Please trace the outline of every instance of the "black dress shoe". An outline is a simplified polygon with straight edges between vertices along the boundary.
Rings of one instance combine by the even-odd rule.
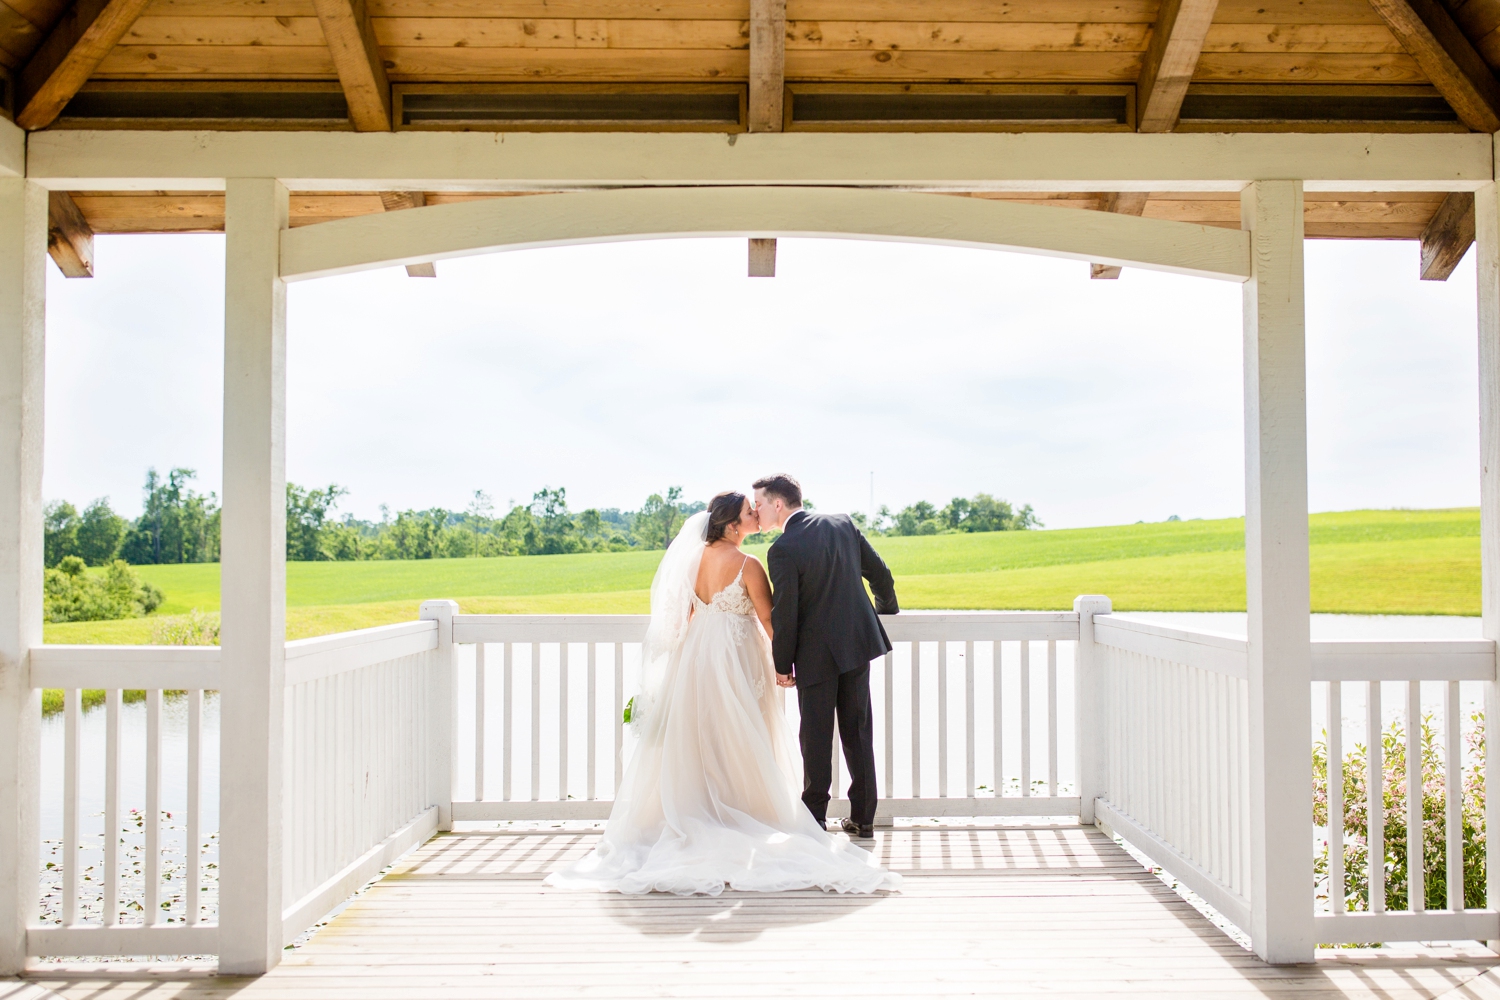
[[[844,818],[840,824],[843,831],[852,838],[863,839],[874,839],[874,829],[873,824],[860,825],[851,818]]]

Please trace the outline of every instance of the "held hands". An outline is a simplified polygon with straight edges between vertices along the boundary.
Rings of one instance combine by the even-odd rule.
[[[790,688],[795,687],[796,683],[795,677],[790,674],[786,674],[776,673],[776,682],[779,687],[786,688]]]

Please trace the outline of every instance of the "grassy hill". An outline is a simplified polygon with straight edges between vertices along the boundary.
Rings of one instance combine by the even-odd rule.
[[[1222,519],[1078,529],[873,539],[895,575],[903,607],[911,609],[1065,609],[1079,593],[1107,593],[1119,610],[1244,610],[1243,520]],[[288,637],[297,638],[415,618],[421,599],[455,598],[468,613],[634,613],[648,610],[649,585],[661,552],[392,562],[288,564]],[[1358,511],[1314,515],[1310,518],[1313,610],[1321,612],[1478,615],[1480,588],[1478,509]],[[218,564],[139,566],[141,575],[165,591],[167,600],[157,615],[219,609]],[[152,619],[47,625],[48,642],[147,642]]]

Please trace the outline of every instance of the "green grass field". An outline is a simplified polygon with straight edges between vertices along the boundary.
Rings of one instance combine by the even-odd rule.
[[[874,539],[892,569],[904,609],[1069,609],[1078,593],[1107,593],[1118,610],[1229,611],[1245,609],[1242,519],[1224,519],[1077,529]],[[413,619],[423,599],[452,598],[470,613],[639,613],[648,610],[649,585],[661,552],[395,562],[289,563],[286,612],[290,639]],[[1480,609],[1479,514],[1477,509],[1356,511],[1311,516],[1312,604],[1315,612],[1477,615]],[[154,617],[219,608],[218,564],[138,566],[141,575],[166,592],[166,602],[152,619],[47,625],[48,643],[140,643],[150,641]]]

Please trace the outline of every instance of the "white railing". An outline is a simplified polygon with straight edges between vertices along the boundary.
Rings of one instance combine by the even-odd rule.
[[[451,673],[451,653],[440,645],[440,621],[425,620],[287,643],[284,715],[283,844],[283,936],[287,944],[409,848],[428,839],[439,825],[432,759],[433,708],[448,692],[444,678]]]
[[[1464,910],[1463,890],[1461,681],[1495,681],[1495,645],[1487,640],[1429,640],[1404,642],[1313,642],[1311,663],[1315,694],[1322,687],[1326,712],[1314,720],[1328,735],[1329,816],[1344,816],[1342,765],[1349,724],[1342,709],[1351,690],[1364,700],[1370,908],[1353,913],[1345,908],[1343,823],[1329,823],[1329,911],[1314,913],[1316,941],[1327,944],[1416,940],[1493,940],[1500,936],[1500,914],[1488,909]],[[1255,821],[1249,802],[1248,656],[1246,639],[1101,616],[1093,619],[1094,655],[1103,689],[1104,765],[1096,811],[1100,823],[1127,839],[1247,934],[1251,932],[1250,839]],[[1383,796],[1367,792],[1384,788],[1382,682],[1403,684],[1407,758],[1420,760],[1421,684],[1441,685],[1446,793],[1447,908],[1425,911],[1421,842],[1409,843],[1408,910],[1386,910]],[[1421,827],[1421,767],[1407,772],[1408,829]]]
[[[1062,730],[1073,731],[1072,650],[1079,635],[1076,612],[986,614],[904,614],[883,619],[896,650],[871,665],[878,766],[883,762],[879,821],[897,816],[1078,815],[1076,783],[1063,778],[1064,761],[1071,766],[1075,749]],[[454,620],[454,643],[474,645],[472,704],[459,713],[473,752],[473,798],[453,803],[454,820],[599,819],[607,816],[629,752],[629,736],[621,717],[635,686],[646,616],[559,616],[457,615]],[[835,752],[833,816],[847,815],[848,803],[842,798],[840,756]]]
[[[31,682],[34,687],[64,691],[63,829],[60,856],[60,925],[29,927],[27,946],[32,955],[150,955],[211,954],[217,951],[216,907],[200,903],[205,875],[204,839],[214,831],[204,830],[202,768],[207,750],[203,736],[203,697],[220,686],[218,648],[71,646],[47,646],[31,650]],[[162,720],[163,693],[181,690],[187,699],[186,796],[181,838],[184,880],[168,883],[170,898],[162,899],[164,836],[177,826],[162,815],[164,748]],[[145,691],[144,801],[137,824],[122,804],[121,708],[124,690]],[[83,843],[81,793],[86,770],[103,771],[103,820],[99,848],[99,876],[84,886],[85,854],[95,851]],[[85,761],[83,750],[82,695],[87,690],[104,690],[105,733],[102,760]],[[138,849],[140,872],[137,878],[129,856]]]

